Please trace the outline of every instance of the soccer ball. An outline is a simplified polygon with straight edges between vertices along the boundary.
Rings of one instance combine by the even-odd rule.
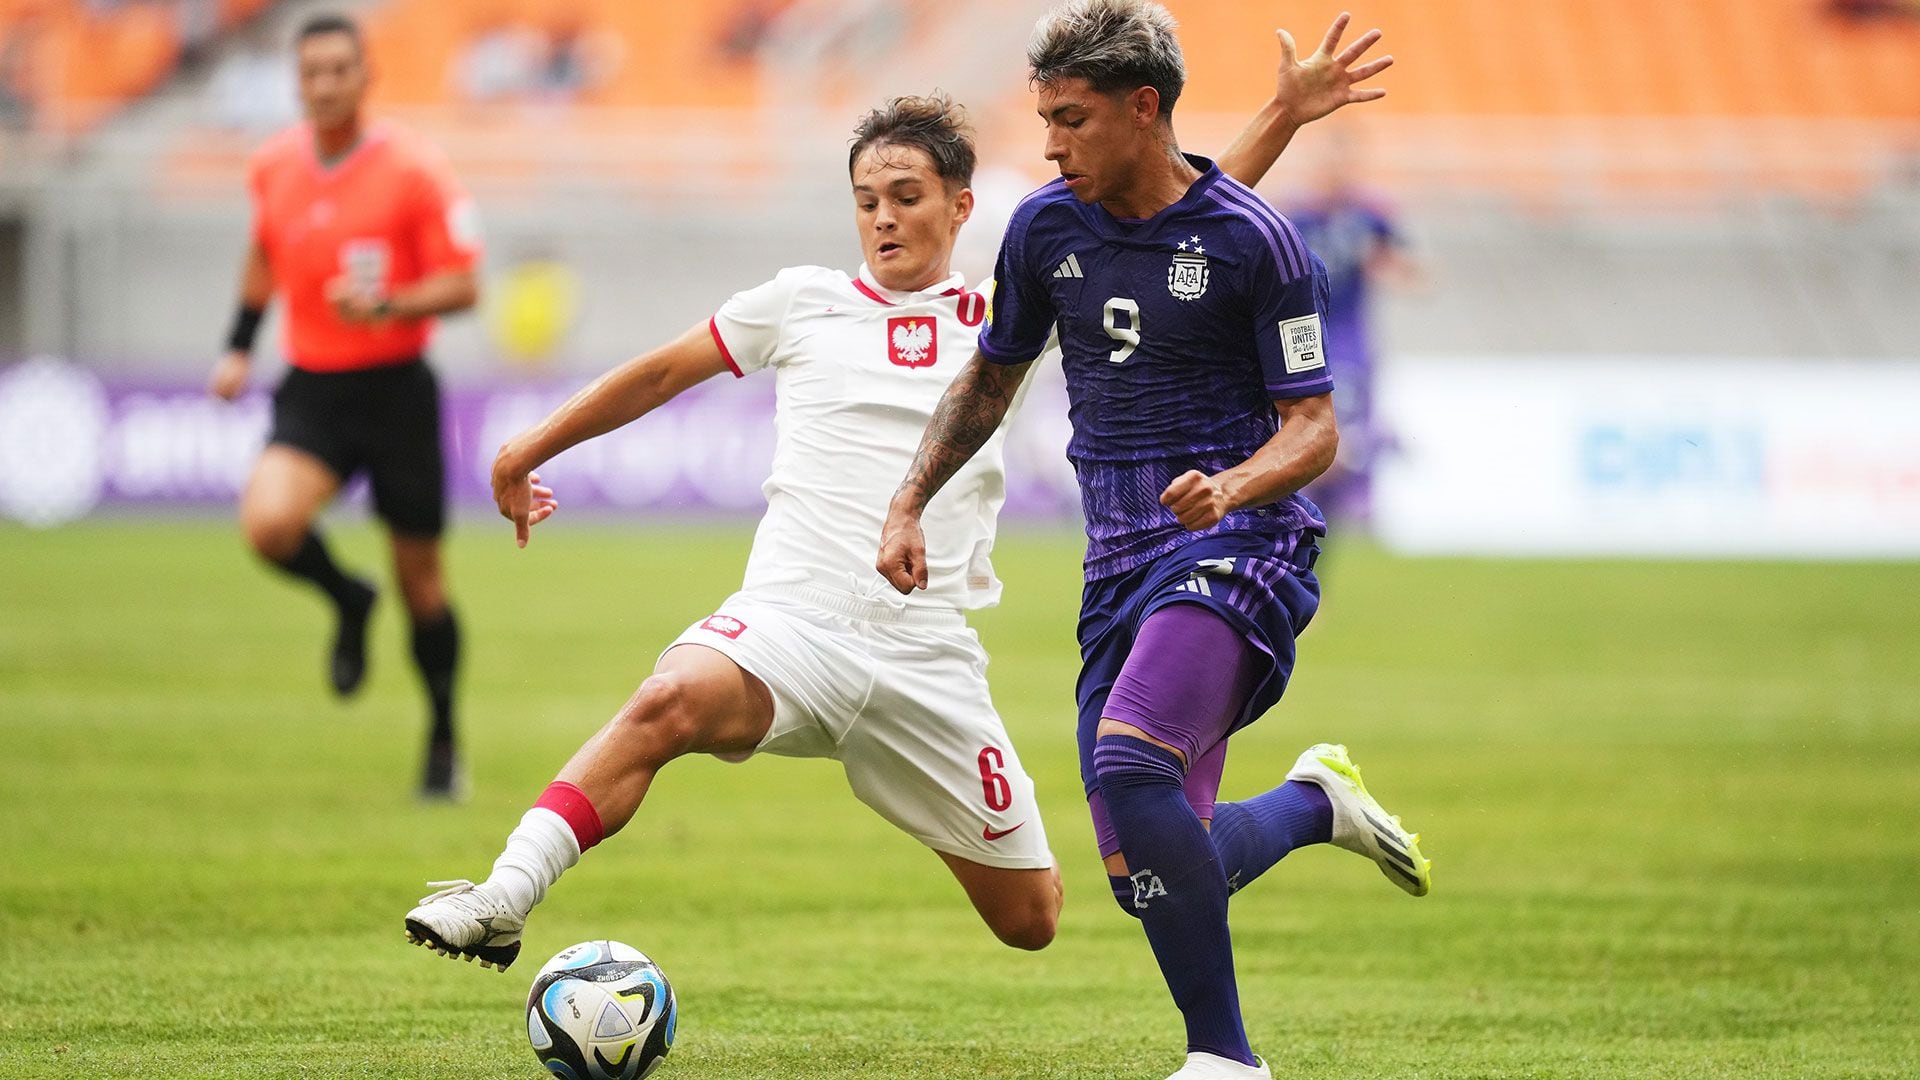
[[[541,968],[530,989],[527,1005],[527,1032],[533,1049],[545,1069],[567,1080],[639,1080],[652,1074],[666,1058],[674,1038],[678,1007],[672,988],[658,966],[640,951],[619,942],[601,940],[580,943],[558,953]]]

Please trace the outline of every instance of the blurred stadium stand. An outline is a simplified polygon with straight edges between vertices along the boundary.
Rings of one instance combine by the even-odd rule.
[[[1920,335],[1920,16],[1846,14],[1826,0],[1445,0],[1377,0],[1354,6],[1357,26],[1382,26],[1397,60],[1388,101],[1332,120],[1363,147],[1371,182],[1400,201],[1432,276],[1424,294],[1388,297],[1382,315],[1389,350],[1475,354],[1631,353],[1912,358]],[[1042,0],[741,0],[694,4],[628,0],[397,0],[343,5],[366,19],[378,75],[377,111],[420,129],[446,149],[482,204],[493,271],[533,258],[571,265],[582,288],[579,319],[557,362],[565,369],[596,369],[702,317],[727,294],[791,262],[857,262],[843,193],[845,136],[861,108],[889,94],[942,88],[973,105],[982,131],[984,212],[965,251],[977,275],[1017,194],[1047,177],[1020,56]],[[0,357],[44,351],[135,370],[199,371],[230,313],[233,276],[246,230],[241,165],[266,131],[294,116],[286,41],[300,17],[335,5],[257,0],[0,0],[0,315]],[[1218,149],[1267,93],[1276,51],[1267,28],[1286,24],[1306,45],[1336,5],[1173,0],[1194,77],[1179,117],[1190,150]],[[454,378],[497,365],[482,319],[451,323],[437,352]],[[1310,130],[1268,186],[1279,202],[1329,139]]]
[[[0,101],[4,101],[5,126],[74,135],[89,130],[127,102],[153,90],[183,61],[230,29],[258,14],[271,0],[182,0],[166,3],[137,0],[0,0]]]

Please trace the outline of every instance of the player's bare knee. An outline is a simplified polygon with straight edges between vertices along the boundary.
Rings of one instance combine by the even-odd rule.
[[[1041,879],[1018,900],[1007,904],[989,917],[989,922],[997,938],[1010,947],[1034,952],[1047,947],[1055,939],[1063,898],[1061,882],[1057,868]]]
[[[417,622],[435,618],[447,608],[448,601],[438,540],[430,537],[415,537],[396,534],[393,539],[393,567],[403,602],[412,618]]]
[[[992,927],[997,938],[1010,947],[1027,951],[1038,951],[1050,945],[1056,936],[1059,910],[1058,903],[1037,897],[1033,902],[996,920]]]
[[[400,575],[399,582],[403,600],[411,618],[418,623],[436,617],[446,610],[448,605],[445,589],[438,573],[428,575]]]
[[[277,563],[285,562],[297,553],[308,531],[308,523],[292,515],[243,507],[241,518],[242,529],[249,546],[264,559]]]
[[[410,619],[417,624],[431,622],[447,611],[449,605],[443,590],[437,590],[427,593],[416,593],[403,590],[403,597]]]
[[[638,753],[648,764],[657,765],[692,751],[701,740],[704,726],[695,701],[691,680],[671,671],[656,672],[643,682],[616,717],[624,736],[635,744]]]

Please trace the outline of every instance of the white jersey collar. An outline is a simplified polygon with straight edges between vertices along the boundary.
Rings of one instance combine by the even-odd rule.
[[[957,271],[944,280],[919,291],[905,292],[889,289],[877,282],[867,264],[862,263],[854,280],[855,288],[872,300],[886,306],[906,305],[942,296],[957,295],[965,291],[964,275]]]

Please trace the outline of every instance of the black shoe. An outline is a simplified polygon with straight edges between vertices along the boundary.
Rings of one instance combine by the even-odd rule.
[[[426,757],[419,797],[426,801],[458,801],[464,798],[466,786],[464,770],[461,766],[455,746],[451,741],[431,743]]]
[[[338,623],[330,663],[331,683],[337,695],[344,697],[352,695],[363,683],[367,668],[366,645],[366,631],[378,592],[366,582],[352,580],[356,590],[354,597],[337,606]]]

